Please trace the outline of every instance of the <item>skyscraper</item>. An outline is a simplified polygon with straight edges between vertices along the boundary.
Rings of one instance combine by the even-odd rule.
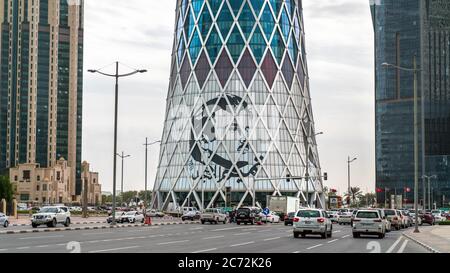
[[[385,202],[385,195],[389,200],[392,195],[402,195],[409,205],[413,204],[414,174],[413,73],[396,69],[387,69],[381,66],[384,62],[407,68],[413,68],[413,56],[417,56],[418,68],[421,69],[419,81],[419,95],[423,93],[423,100],[420,96],[419,118],[422,122],[419,131],[420,177],[436,175],[436,179],[431,179],[430,187],[431,199],[438,206],[448,207],[450,196],[450,65],[450,2],[439,0],[370,0],[375,33],[376,91],[376,183],[379,190],[378,201]],[[428,193],[428,179],[421,179],[419,193],[422,204],[424,197],[424,187]]]
[[[60,158],[64,158],[72,169],[70,191],[73,198],[80,194],[81,188],[82,87],[83,70],[83,0],[0,0],[0,22],[1,26],[0,47],[0,171],[25,163],[38,164],[42,167],[52,167]]]
[[[264,206],[268,196],[290,195],[300,197],[305,201],[306,187],[309,191],[310,202],[317,201],[318,207],[323,205],[320,195],[322,190],[321,170],[316,142],[305,49],[305,36],[301,1],[283,0],[178,0],[170,82],[167,100],[167,109],[161,147],[160,160],[154,190],[154,206],[165,209],[171,206],[195,206],[202,208],[217,206],[239,206],[252,204],[254,188],[259,203]],[[303,180],[292,180],[287,177],[303,177],[308,169],[311,176],[308,188]]]

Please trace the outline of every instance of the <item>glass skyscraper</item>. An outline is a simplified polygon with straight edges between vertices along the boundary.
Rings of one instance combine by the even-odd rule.
[[[42,168],[53,167],[60,158],[64,158],[72,169],[70,191],[73,198],[81,193],[81,162],[83,51],[83,0],[78,0],[0,0],[0,150],[0,171],[27,163],[37,164]]]
[[[376,180],[379,202],[384,203],[386,196],[389,200],[393,195],[401,195],[408,206],[412,206],[414,199],[414,152],[413,73],[393,68],[386,68],[382,66],[384,62],[407,68],[413,68],[413,56],[417,56],[418,67],[421,71],[419,79],[419,118],[422,122],[419,127],[420,181],[419,196],[422,204],[425,198],[427,203],[436,203],[437,207],[449,207],[450,193],[450,42],[450,2],[445,0],[370,0],[375,33],[376,109]],[[425,176],[431,177],[435,175],[428,188],[428,179],[421,179]],[[431,201],[428,197],[428,190],[431,194]],[[424,188],[427,194],[424,199]]]
[[[312,177],[308,184],[310,202],[317,202],[318,206],[323,206],[321,170],[316,142],[305,49],[305,36],[301,1],[286,0],[177,0],[177,6],[170,82],[167,100],[167,109],[162,140],[159,165],[154,190],[154,206],[165,209],[180,206],[192,206],[203,207],[251,205],[255,189],[257,202],[264,207],[268,196],[298,196],[305,202],[306,184],[304,180],[286,179],[290,177],[303,177],[307,170]]]

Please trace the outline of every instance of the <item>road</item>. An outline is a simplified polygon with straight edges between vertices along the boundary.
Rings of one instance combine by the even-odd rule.
[[[73,251],[85,253],[221,253],[369,253],[373,251],[381,253],[427,253],[427,250],[402,236],[402,231],[395,231],[388,233],[385,239],[370,237],[355,239],[351,236],[351,227],[335,225],[332,238],[322,239],[318,236],[311,236],[304,239],[293,239],[292,227],[286,227],[282,224],[255,226],[238,226],[234,224],[220,225],[196,225],[183,225],[140,227],[119,229],[111,229],[68,231],[30,234],[8,234],[0,235],[0,253],[67,253]]]

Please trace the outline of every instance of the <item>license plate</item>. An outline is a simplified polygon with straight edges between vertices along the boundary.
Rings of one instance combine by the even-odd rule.
[[[305,224],[311,224],[313,222],[309,221],[305,221]]]
[[[373,224],[370,223],[362,223],[363,226],[369,226]]]

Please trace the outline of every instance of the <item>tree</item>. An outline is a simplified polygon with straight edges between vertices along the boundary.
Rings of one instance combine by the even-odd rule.
[[[363,194],[360,188],[358,187],[351,187],[350,189],[350,193],[347,192],[346,194],[346,198],[351,200],[351,204],[356,207],[359,205],[358,202],[363,195]]]
[[[3,199],[4,199],[8,202],[12,201],[13,197],[13,188],[11,183],[10,182],[8,177],[6,176],[0,176],[0,200]]]
[[[359,205],[362,207],[372,207],[376,202],[376,194],[374,193],[365,193],[360,199]]]

